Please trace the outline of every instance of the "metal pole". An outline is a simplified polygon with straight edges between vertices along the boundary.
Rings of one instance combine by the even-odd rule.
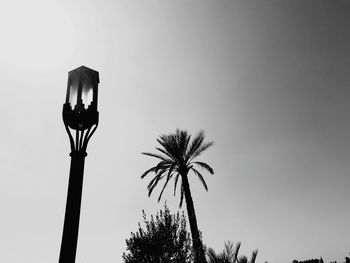
[[[85,151],[74,151],[70,153],[71,159],[70,171],[68,188],[67,201],[66,206],[64,223],[62,239],[61,248],[60,252],[59,263],[75,263],[76,252],[78,237],[79,223],[81,204],[83,182],[84,164],[85,159],[86,155],[87,155]]]
[[[80,215],[82,194],[85,158],[87,155],[86,151],[87,145],[91,137],[97,129],[99,114],[97,110],[97,87],[99,81],[98,72],[82,66],[69,72],[68,80],[66,101],[63,105],[62,117],[66,131],[69,137],[71,152],[71,159],[68,189],[64,222],[61,246],[59,259],[59,263],[75,263],[79,226]],[[93,85],[93,92],[95,101],[92,101],[90,106],[89,104],[86,110],[82,102],[83,79],[86,85]],[[69,98],[73,88],[76,89],[75,85],[78,79],[77,101],[71,105]],[[75,142],[72,134],[75,130]]]

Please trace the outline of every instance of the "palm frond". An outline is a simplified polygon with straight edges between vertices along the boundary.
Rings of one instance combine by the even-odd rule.
[[[162,161],[160,162],[159,162],[155,168],[156,168],[155,171],[156,174],[159,170],[164,169],[168,169],[172,164],[172,162],[170,161]]]
[[[208,190],[208,188],[206,183],[203,177],[200,172],[198,172],[195,168],[191,168],[191,169],[199,178],[203,185],[206,190],[207,192]]]
[[[148,174],[155,171],[156,169],[156,167],[153,167],[149,169],[144,172],[141,176],[141,178],[143,178]]]
[[[178,132],[174,134],[170,134],[168,140],[169,138],[170,147],[173,152],[175,159],[179,162],[183,161],[182,160],[182,155],[180,147],[180,137],[179,130],[176,131]]]
[[[207,164],[203,162],[195,161],[197,162],[193,162],[190,164],[196,164],[202,168],[206,170],[211,174],[214,174],[214,172],[212,168]]]
[[[158,202],[160,201],[163,193],[168,183],[172,176],[171,172],[170,174],[171,170],[169,170],[169,172],[167,176],[166,180],[164,184],[160,194],[158,198]]]
[[[162,135],[159,140],[158,138],[157,140],[163,147],[165,151],[169,153],[169,154],[175,161],[179,161],[179,157],[176,143],[176,139],[174,138],[173,134],[169,134],[171,135]]]
[[[159,180],[160,180],[165,176],[161,176],[164,174],[164,170],[163,172],[158,172],[155,176],[149,183],[147,187],[147,189],[150,189],[155,183],[155,185],[157,184]]]
[[[223,255],[225,256],[226,260],[226,261],[234,263],[233,262],[235,261],[234,254],[234,250],[233,243],[230,241],[224,243],[224,248]]]
[[[188,144],[191,136],[189,136],[188,132],[185,130],[177,130],[176,133],[176,138],[178,147],[178,151],[181,157],[181,159],[185,161],[186,157],[186,153]]]
[[[187,152],[188,146],[191,139],[191,135],[189,133],[189,136],[188,134],[185,142],[184,149],[183,151],[185,155],[184,158],[187,158],[186,154]]]
[[[190,160],[192,156],[199,147],[200,147],[204,140],[205,136],[204,132],[203,130],[199,132],[192,141],[190,145],[186,154],[186,159],[189,160]]]
[[[176,193],[176,191],[178,180],[180,176],[180,175],[178,172],[175,177],[174,186],[174,197]]]
[[[167,156],[172,160],[175,160],[173,156],[168,152],[167,153],[166,149],[161,149],[163,148],[156,147],[156,151],[157,150],[161,152]]]
[[[246,256],[244,255],[240,256],[238,259],[238,263],[248,263],[248,260]]]
[[[148,196],[150,197],[154,189],[157,185],[159,181],[163,178],[164,178],[165,175],[164,172],[160,174],[158,174],[153,180],[152,179],[153,183],[148,185],[148,191],[149,189]]]
[[[147,189],[150,189],[157,179],[159,181],[160,180],[159,176],[156,175],[148,184],[147,187]]]
[[[209,261],[208,263],[219,263],[219,259],[217,254],[215,253],[214,249],[210,248],[207,250],[207,254]]]
[[[165,157],[158,154],[150,153],[146,152],[142,152],[143,155],[145,155],[157,158],[163,160],[163,161],[168,160],[170,160]]]
[[[177,165],[173,163],[168,169],[164,170],[164,173],[167,172],[167,178],[165,183],[159,196],[158,201],[159,202],[163,193],[163,192],[169,181],[173,175],[174,174],[172,174],[176,166]]]
[[[203,152],[213,145],[214,145],[214,142],[210,142],[199,146],[192,155],[189,160],[192,160],[197,157]]]
[[[167,161],[163,161],[159,162],[156,166],[151,168],[144,172],[141,176],[141,178],[143,178],[148,174],[152,172],[156,173],[156,175],[159,171],[159,170],[168,168],[171,164],[172,162],[169,160],[165,160]]]
[[[181,186],[181,191],[180,202],[179,206],[181,209],[183,201],[184,197],[184,189],[182,185]]]
[[[251,259],[250,259],[249,263],[255,263],[256,258],[257,256],[258,250],[256,249],[252,251]]]
[[[241,242],[237,242],[234,249],[233,254],[234,258],[234,262],[238,260],[238,255],[241,244]]]

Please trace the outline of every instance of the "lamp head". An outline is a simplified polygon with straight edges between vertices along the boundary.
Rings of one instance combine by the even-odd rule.
[[[91,69],[84,66],[82,66],[73,70],[68,73],[68,80],[66,97],[66,101],[63,107],[63,119],[65,124],[71,128],[75,130],[84,130],[90,128],[94,125],[98,123],[97,100],[98,95],[99,73],[96,71]]]

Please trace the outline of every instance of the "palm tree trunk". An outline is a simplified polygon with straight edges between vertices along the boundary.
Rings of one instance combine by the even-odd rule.
[[[189,184],[188,180],[187,173],[183,173],[185,174],[182,174],[182,186],[183,186],[186,203],[187,210],[190,226],[191,233],[193,242],[193,248],[195,256],[194,263],[206,263],[203,246],[201,241],[198,228],[197,223],[194,207]]]

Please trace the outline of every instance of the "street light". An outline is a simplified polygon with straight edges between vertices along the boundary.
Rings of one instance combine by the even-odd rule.
[[[71,161],[69,178],[67,199],[62,239],[60,254],[59,263],[74,263],[75,259],[78,235],[81,203],[82,189],[85,156],[87,156],[86,150],[88,142],[98,126],[99,114],[97,110],[97,101],[99,77],[99,73],[84,66],[73,70],[68,73],[68,79],[66,101],[63,105],[63,119],[65,127],[69,137],[71,150]],[[75,136],[71,135],[75,132]]]

